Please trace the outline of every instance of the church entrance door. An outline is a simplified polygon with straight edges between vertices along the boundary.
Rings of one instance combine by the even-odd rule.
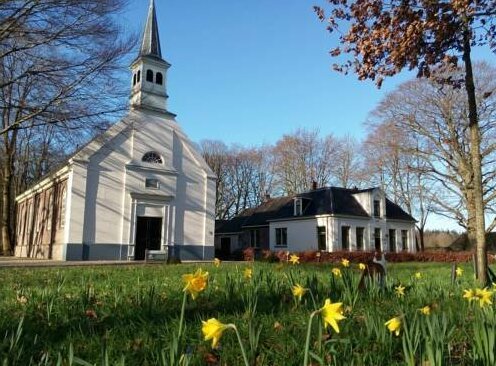
[[[160,250],[161,245],[162,229],[162,218],[152,217],[138,217],[137,222],[135,244],[135,253],[134,260],[144,260],[146,250]]]

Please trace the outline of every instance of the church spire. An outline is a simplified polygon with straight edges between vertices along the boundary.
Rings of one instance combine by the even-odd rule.
[[[132,74],[132,86],[130,102],[132,107],[137,108],[145,108],[163,112],[167,112],[167,101],[168,97],[166,87],[167,78],[166,74],[170,66],[162,57],[157,19],[154,0],[150,0],[148,14],[140,50],[137,58],[131,66]]]
[[[154,0],[150,0],[150,3],[148,13],[147,20],[144,32],[141,46],[139,56],[152,56],[157,58],[162,59],[160,40]]]

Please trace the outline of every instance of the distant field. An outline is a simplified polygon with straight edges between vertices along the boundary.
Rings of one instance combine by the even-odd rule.
[[[345,319],[339,322],[340,332],[324,331],[320,319],[314,320],[310,346],[314,365],[404,365],[409,354],[412,366],[428,360],[438,360],[439,364],[485,364],[495,352],[494,335],[496,328],[493,305],[480,306],[463,298],[463,290],[474,287],[473,272],[469,265],[463,265],[463,275],[451,285],[451,264],[404,263],[389,265],[386,287],[382,292],[376,285],[364,291],[357,290],[360,272],[355,262],[345,269],[342,265],[300,265],[256,264],[222,264],[218,269],[212,265],[138,265],[134,266],[48,269],[1,269],[0,293],[0,364],[4,365],[70,364],[71,354],[75,356],[72,364],[84,364],[80,359],[93,364],[124,365],[167,365],[173,337],[177,332],[183,295],[182,274],[192,273],[199,267],[209,272],[209,286],[193,301],[189,296],[185,316],[185,340],[181,350],[184,365],[243,365],[236,337],[232,332],[224,331],[219,350],[211,351],[211,342],[204,341],[201,331],[202,321],[214,317],[225,323],[235,323],[239,329],[252,365],[302,365],[309,314],[323,305],[326,298],[343,303]],[[383,323],[396,316],[403,316],[399,337],[390,333]],[[315,304],[309,291],[298,303],[291,291],[292,286],[297,283],[311,290]],[[399,283],[405,287],[405,296],[399,297],[394,290]],[[253,267],[253,278],[244,279],[243,270]],[[424,315],[418,309],[430,304],[432,315]],[[339,278],[330,272],[335,266],[341,269],[343,276]],[[488,335],[486,344],[477,345],[484,335]]]

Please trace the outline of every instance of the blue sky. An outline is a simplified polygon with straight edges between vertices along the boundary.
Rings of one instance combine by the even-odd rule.
[[[192,140],[219,139],[229,144],[256,145],[275,142],[283,135],[301,127],[320,129],[321,133],[339,136],[350,134],[360,139],[364,136],[363,122],[381,99],[398,84],[414,76],[406,72],[386,81],[379,91],[371,81],[358,81],[354,75],[345,76],[331,70],[333,60],[328,53],[337,41],[325,29],[325,25],[319,22],[312,9],[313,5],[323,4],[322,0],[156,0],[157,12],[164,58],[172,64],[168,77],[169,109],[178,115],[178,120]],[[148,0],[132,0],[130,8],[122,17],[122,23],[126,30],[141,32],[148,8]],[[495,56],[487,51],[477,53],[477,58],[494,62]]]

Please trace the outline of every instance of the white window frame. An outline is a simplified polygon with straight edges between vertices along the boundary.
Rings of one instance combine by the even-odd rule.
[[[301,216],[303,212],[303,203],[301,198],[296,198],[294,201],[294,216]]]
[[[283,228],[275,228],[275,234],[276,242],[275,246],[278,247],[287,247],[287,228],[285,227]]]

